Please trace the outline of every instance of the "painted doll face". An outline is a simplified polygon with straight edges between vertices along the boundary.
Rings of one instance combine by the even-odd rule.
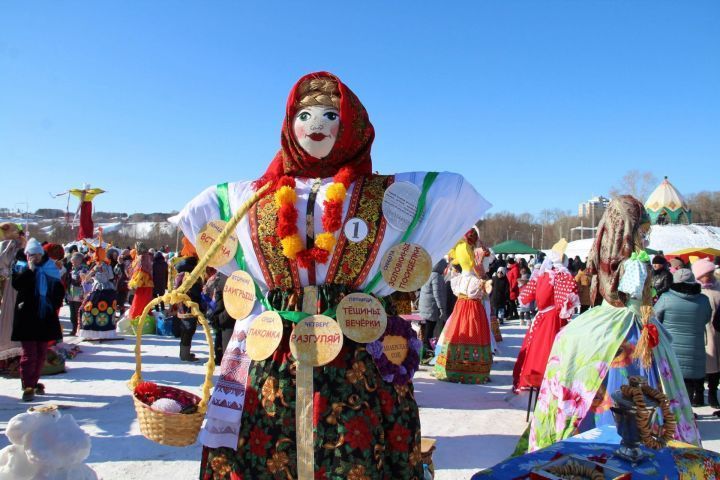
[[[296,139],[303,149],[310,155],[319,159],[325,158],[331,151],[336,141],[340,125],[340,118],[338,110],[332,107],[320,106],[311,106],[299,110],[294,119],[293,128]]]

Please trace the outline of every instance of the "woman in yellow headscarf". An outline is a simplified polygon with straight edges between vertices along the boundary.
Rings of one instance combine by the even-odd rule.
[[[451,279],[451,288],[458,299],[443,334],[444,339],[437,358],[435,368],[436,377],[441,380],[464,383],[484,383],[490,380],[489,375],[492,364],[491,341],[489,324],[482,300],[485,289],[481,262],[476,262],[475,247],[478,241],[477,233],[474,229],[467,232],[462,240],[451,250],[450,255],[453,264],[461,266],[462,273]]]

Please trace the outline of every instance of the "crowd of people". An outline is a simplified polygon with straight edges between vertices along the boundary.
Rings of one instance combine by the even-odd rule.
[[[194,269],[198,261],[197,253],[192,245],[184,239],[184,248],[177,254],[165,246],[156,249],[148,248],[140,241],[133,247],[121,249],[105,244],[101,237],[93,242],[71,243],[65,246],[27,238],[21,226],[10,224],[12,231],[0,245],[2,290],[0,301],[0,359],[6,363],[8,359],[18,357],[23,401],[32,401],[36,395],[44,394],[45,387],[38,380],[46,360],[48,347],[62,341],[64,337],[77,337],[91,342],[116,339],[116,324],[125,316],[135,323],[151,299],[165,294],[167,289],[179,286],[185,275]],[[209,267],[188,293],[192,301],[196,302],[207,316],[216,333],[215,354],[219,362],[231,336],[235,321],[225,310],[222,295],[226,276]],[[198,321],[186,307],[159,302],[149,315],[170,323],[173,334],[180,339],[180,361],[197,361],[190,350]],[[69,308],[70,329],[63,332],[59,313],[64,304]]]
[[[477,289],[477,297],[485,306],[484,313],[477,313],[473,322],[487,325],[493,339],[478,343],[491,345],[495,354],[495,341],[502,339],[495,334],[498,325],[512,319],[530,327],[516,362],[513,385],[516,392],[529,388],[540,389],[555,337],[573,318],[600,304],[604,297],[591,294],[593,273],[579,256],[568,258],[560,251],[526,256],[489,253],[481,259],[476,253],[485,249],[475,236],[471,247],[476,250],[475,265],[461,268],[452,251],[435,265],[427,282],[418,293],[417,303],[425,354],[425,363],[435,363],[439,354],[438,342],[443,343],[458,297],[468,299],[468,292],[459,293],[453,287],[453,279],[470,270],[484,285]],[[686,261],[679,257],[668,259],[660,252],[650,259],[652,268],[649,280],[654,315],[669,335],[669,344],[678,362],[690,403],[694,407],[705,406],[707,390],[707,404],[720,409],[717,391],[720,384],[720,290],[720,259],[692,258]],[[464,374],[458,378],[441,374],[442,379],[475,383],[466,358]],[[483,376],[489,380],[489,368],[483,368]],[[476,344],[481,334],[474,334]]]
[[[12,323],[11,341],[21,342],[20,368],[24,400],[29,400],[45,391],[38,379],[49,343],[63,339],[58,314],[63,303],[69,307],[70,329],[66,334],[93,340],[111,338],[97,332],[113,332],[116,322],[126,314],[135,319],[152,298],[162,296],[168,288],[177,287],[199,262],[192,244],[184,239],[182,251],[175,255],[167,246],[149,250],[140,242],[133,248],[122,249],[92,244],[63,246],[26,238],[19,228],[17,238],[4,243],[3,254],[14,256],[10,266],[12,278],[4,288],[2,308],[3,324]],[[434,363],[443,348],[452,347],[447,328],[459,298],[476,300],[483,308],[474,321],[463,320],[463,326],[482,323],[482,328],[463,333],[476,351],[486,349],[469,368],[465,357],[462,375],[455,376],[442,369],[441,379],[477,383],[487,382],[497,341],[502,341],[498,326],[513,318],[530,327],[518,357],[514,373],[514,389],[540,388],[555,335],[577,314],[581,314],[597,303],[591,299],[591,277],[586,264],[578,256],[571,260],[561,254],[539,252],[538,256],[494,255],[480,243],[475,231],[465,239],[463,245],[473,252],[471,261],[464,266],[457,247],[435,265],[427,282],[418,293],[417,305],[422,322],[421,334],[427,363]],[[705,383],[707,387],[707,403],[719,409],[717,392],[720,381],[720,287],[717,262],[702,258],[686,264],[679,256],[668,260],[660,253],[652,258],[651,286],[655,315],[670,335],[672,349],[678,361],[691,404],[695,407],[705,405]],[[220,360],[231,338],[235,321],[225,308],[222,293],[227,276],[209,267],[205,274],[188,292],[190,299],[201,305],[215,332],[215,355]],[[166,305],[161,302],[153,310],[155,315],[173,323],[173,332],[180,340],[180,360],[196,361],[190,349],[198,321],[185,306]],[[462,292],[457,290],[464,273],[480,280],[468,292],[467,276]],[[27,315],[37,315],[43,328],[28,328]],[[101,321],[103,312],[111,317],[109,321]],[[7,344],[2,349],[8,353],[13,345]],[[444,369],[449,358],[446,353],[443,358]],[[472,373],[481,369],[479,378]]]
[[[202,478],[313,478],[421,478],[425,477],[419,411],[412,384],[423,344],[437,380],[473,384],[489,382],[497,342],[502,341],[499,325],[513,319],[529,325],[513,371],[513,390],[536,392],[538,401],[527,438],[528,450],[541,449],[577,433],[613,422],[610,395],[638,374],[672,400],[662,413],[665,424],[678,427],[671,437],[699,447],[700,437],[691,407],[704,404],[704,382],[708,378],[710,405],[716,405],[720,368],[716,265],[708,260],[655,259],[652,275],[646,245],[651,222],[643,204],[631,196],[619,195],[608,204],[586,262],[567,258],[564,238],[539,257],[497,255],[482,244],[477,227],[465,231],[491,207],[462,176],[445,172],[400,173],[394,176],[373,175],[370,149],[375,131],[360,100],[338,78],[324,71],[301,77],[288,98],[281,148],[262,177],[254,182],[223,183],[204,190],[170,220],[187,236],[178,255],[142,244],[120,251],[97,240],[74,249],[27,239],[21,230],[0,250],[10,256],[11,283],[3,286],[2,318],[12,306],[12,340],[21,342],[23,401],[45,392],[38,380],[48,343],[62,337],[58,312],[64,300],[71,307],[71,333],[93,342],[114,338],[116,320],[124,315],[140,329],[144,315],[172,318],[181,361],[197,361],[191,349],[198,318],[184,305],[166,305],[153,299],[182,284],[214,326],[217,357],[225,356],[199,434]],[[227,277],[210,268],[197,275],[198,255],[192,243],[207,237],[205,228],[240,217],[242,204],[248,216],[235,226],[238,248],[221,268],[227,273],[240,269],[250,275],[259,294],[244,318],[232,319],[222,294]],[[331,318],[350,294],[381,307],[359,310],[378,316],[357,334],[345,320]],[[418,308],[424,324],[420,342],[406,318],[407,294],[423,283],[424,264],[443,256],[421,289]],[[419,192],[418,209],[408,227],[393,226],[391,219],[405,218],[408,200],[397,192]],[[251,324],[261,317],[273,326],[274,345]],[[363,240],[347,233],[348,220],[364,228]],[[254,343],[270,347],[261,355],[247,347]]]

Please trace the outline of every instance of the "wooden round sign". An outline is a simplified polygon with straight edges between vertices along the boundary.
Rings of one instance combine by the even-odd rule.
[[[432,270],[432,262],[430,256],[425,249],[419,245],[408,243],[400,243],[387,251],[383,257],[381,263],[381,274],[386,283],[395,290],[403,292],[413,292],[421,288],[429,278]]]
[[[248,273],[241,270],[237,270],[230,275],[227,280],[223,289],[223,299],[225,307],[230,316],[236,320],[240,320],[246,318],[252,311],[256,301],[255,286],[252,278]]]
[[[273,311],[266,311],[253,320],[247,333],[246,342],[246,353],[252,360],[257,361],[265,360],[273,354],[279,345],[283,334],[283,326],[282,319],[278,313]]]
[[[383,214],[388,224],[393,228],[401,231],[405,231],[411,223],[417,211],[419,198],[421,194],[420,189],[412,183],[408,182],[396,182],[389,186],[385,192],[382,203],[382,208]]]
[[[344,297],[340,302],[336,310],[338,322],[344,334],[353,341],[360,343],[369,343],[378,339],[384,333],[387,326],[387,316],[384,307],[375,297],[362,293],[353,293]]]
[[[306,318],[297,323],[290,337],[290,347],[292,355],[302,364],[311,365],[316,367],[324,365],[334,360],[342,348],[343,342],[343,335],[339,325],[334,319],[323,315],[314,315]]]
[[[395,365],[401,365],[408,355],[409,343],[407,338],[399,335],[386,335],[382,341],[383,347],[383,351],[388,360]]]
[[[208,251],[213,243],[220,235],[226,226],[226,222],[219,220],[212,220],[205,225],[197,234],[195,247],[199,257],[203,257]],[[225,241],[211,258],[208,265],[215,268],[221,267],[234,258],[238,247],[238,237],[233,231]]]

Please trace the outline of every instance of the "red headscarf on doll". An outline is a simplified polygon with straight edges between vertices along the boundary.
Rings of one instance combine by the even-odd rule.
[[[256,188],[272,181],[275,185],[282,176],[303,177],[331,177],[343,172],[341,182],[348,184],[359,176],[372,174],[371,148],[374,137],[374,129],[369,120],[367,112],[354,93],[335,76],[327,72],[315,72],[302,77],[295,85],[289,95],[286,107],[286,114],[281,133],[281,148],[274,158],[263,176],[255,182]],[[311,156],[299,145],[293,133],[293,123],[298,110],[298,89],[303,83],[316,78],[327,78],[336,82],[340,96],[340,126],[336,142],[327,157],[320,159]]]

